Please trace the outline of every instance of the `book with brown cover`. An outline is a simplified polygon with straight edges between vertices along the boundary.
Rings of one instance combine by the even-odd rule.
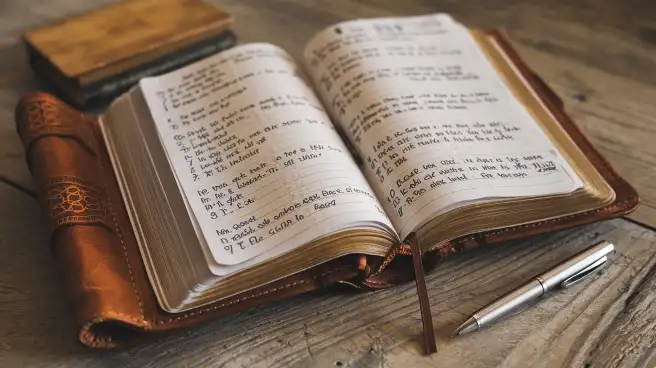
[[[24,38],[31,66],[37,75],[56,89],[56,93],[68,102],[80,106],[97,105],[116,97],[143,78],[169,71],[233,46],[237,38],[229,28],[233,22],[231,15],[201,1],[195,0],[136,0],[124,1],[52,24],[30,29],[25,33]]]
[[[98,117],[86,115],[67,106],[52,96],[44,93],[32,93],[22,99],[16,109],[17,129],[25,147],[28,164],[38,185],[51,232],[51,248],[61,268],[79,327],[79,340],[89,347],[108,348],[128,345],[157,334],[176,330],[200,323],[212,318],[237,312],[254,306],[339,283],[346,283],[365,289],[379,289],[410,281],[415,278],[410,244],[400,244],[392,249],[386,257],[366,255],[348,255],[242,293],[180,313],[168,313],[159,307],[144,267],[137,243],[98,124]],[[487,35],[495,40],[573,141],[615,192],[614,202],[602,208],[547,220],[483,232],[459,238],[433,251],[422,253],[425,270],[433,268],[438,258],[507,240],[527,237],[621,216],[635,209],[639,201],[637,193],[608,163],[594,148],[564,111],[562,101],[525,65],[500,32],[491,30]]]

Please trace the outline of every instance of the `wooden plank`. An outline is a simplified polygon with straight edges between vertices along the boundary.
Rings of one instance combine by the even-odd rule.
[[[592,350],[588,361],[590,366],[599,367],[628,366],[656,367],[656,342],[654,338],[654,331],[656,331],[656,287],[656,268],[652,268],[650,273],[637,288],[633,296],[626,301],[626,305],[616,305],[621,311],[604,333],[600,341]]]
[[[378,292],[355,292],[345,287],[339,287],[260,307],[126,350],[104,353],[85,350],[75,341],[76,332],[65,302],[42,224],[35,221],[39,211],[36,201],[5,185],[0,185],[0,219],[0,313],[0,366],[12,366],[56,364],[70,367],[79,365],[140,366],[246,366],[250,367],[291,366],[433,366],[437,363],[470,366],[580,365],[619,356],[618,363],[649,361],[653,349],[647,345],[656,339],[656,329],[652,329],[656,308],[648,308],[653,301],[653,285],[656,260],[656,233],[621,219],[554,234],[531,240],[491,247],[446,259],[427,279],[438,343],[438,354],[422,357],[419,340],[421,326],[416,293],[412,284]],[[602,238],[612,240],[619,250],[615,260],[602,276],[554,295],[528,310],[486,330],[454,339],[447,339],[453,328],[477,308],[513,288],[535,274]],[[628,315],[622,318],[623,305],[630,300]],[[618,326],[623,327],[613,341],[608,339]],[[629,323],[633,316],[647,322]],[[635,335],[631,332],[634,326],[642,326]]]

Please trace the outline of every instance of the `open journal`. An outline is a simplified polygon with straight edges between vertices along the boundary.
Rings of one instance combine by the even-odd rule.
[[[244,44],[165,75],[143,79],[136,88],[117,99],[101,117],[85,116],[41,95],[26,97],[17,109],[17,122],[31,169],[46,194],[55,245],[82,328],[79,339],[89,346],[118,346],[144,331],[166,331],[203,321],[208,316],[232,313],[257,304],[341,282],[368,288],[385,287],[414,278],[404,239],[415,238],[425,258],[470,248],[468,241],[486,244],[565,228],[629,213],[638,203],[636,192],[610,168],[567,117],[554,94],[532,74],[498,33],[469,30],[445,14],[350,21],[331,26],[312,37],[296,60],[277,45],[262,43]]]
[[[296,61],[280,47],[269,44],[245,44],[163,76],[143,79],[138,88],[118,99],[110,108],[102,126],[152,284],[163,309],[173,312],[189,309],[283,277],[351,252],[383,256],[411,232],[416,232],[422,249],[430,250],[451,239],[469,233],[575,213],[610,204],[615,195],[504,59],[504,54],[445,14],[418,17],[351,21],[321,31],[307,44],[302,60]]]

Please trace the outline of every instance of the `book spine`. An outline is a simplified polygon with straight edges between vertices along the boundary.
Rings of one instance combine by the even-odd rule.
[[[179,68],[185,65],[202,59],[214,54],[232,47],[236,44],[236,37],[234,33],[228,30],[223,32],[213,39],[203,41],[180,50],[173,53],[117,75],[94,83],[83,87],[81,92],[85,105],[102,103],[115,97],[124,92],[137,83],[140,79],[168,72]]]

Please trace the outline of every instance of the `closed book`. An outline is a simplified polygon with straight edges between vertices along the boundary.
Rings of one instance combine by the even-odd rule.
[[[66,101],[80,107],[98,106],[116,97],[134,85],[142,78],[167,72],[231,47],[236,43],[235,34],[230,30],[232,16],[199,0],[132,0],[119,2],[104,8],[69,18],[56,23],[32,29],[26,32],[24,39],[31,66],[39,78],[51,85],[58,95]]]

